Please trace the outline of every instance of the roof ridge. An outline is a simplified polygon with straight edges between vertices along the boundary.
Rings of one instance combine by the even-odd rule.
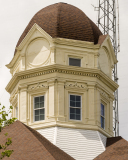
[[[51,144],[52,147],[53,145],[52,149],[55,148],[57,148],[57,150],[61,151],[61,154],[66,154],[63,156],[67,155],[68,157],[69,159],[69,157],[73,160],[75,159],[73,158],[62,150],[56,146],[48,140],[38,132],[32,128],[24,124],[23,124],[27,129],[28,127],[28,129],[38,140],[46,149],[55,160],[57,160],[55,156],[57,154],[53,155],[51,152],[51,148],[49,151],[49,147],[48,149],[41,140],[43,140],[44,141],[45,139],[45,145],[47,143]],[[39,134],[39,138],[38,136]]]
[[[35,159],[44,160],[63,160],[67,159],[70,160],[74,160],[71,156],[66,153],[53,144],[39,133],[35,130],[23,123],[18,120],[11,124],[3,129],[3,130],[0,134],[0,143],[3,144],[5,143],[6,139],[6,138],[4,135],[4,133],[9,133],[9,136],[13,138],[12,139],[13,142],[11,147],[10,145],[8,149],[12,149],[16,151],[12,154],[12,155],[10,160],[13,159],[20,160],[20,159],[24,160],[29,159],[37,160]],[[19,154],[21,154],[20,158],[19,155]]]
[[[120,136],[116,137],[110,137],[106,139],[108,140],[112,140],[108,143],[111,144],[107,147],[105,148],[107,149],[96,157],[95,156],[94,160],[112,159],[116,160],[114,159],[122,159],[120,160],[124,159],[128,159],[128,141],[123,138]]]
[[[45,139],[47,140],[46,138],[36,131],[37,131],[31,128],[25,124],[21,122],[23,124],[25,128],[27,128],[29,131],[38,140],[38,142],[40,142],[43,145],[47,151],[55,159],[54,156],[48,151],[47,148],[44,146],[44,144],[37,138],[37,136],[34,135],[32,131],[36,132],[36,134],[39,134],[39,136],[42,136]],[[50,144],[51,142],[49,141]],[[31,130],[33,130],[31,131]]]
[[[39,143],[41,143],[46,150],[47,150],[48,154],[49,154],[55,159],[53,156],[47,149],[44,145],[45,144],[42,144],[39,140],[32,132],[33,131],[37,132],[38,134],[38,132],[31,128],[25,124],[18,120],[16,121],[20,124],[28,131],[37,139]],[[41,136],[45,139],[48,140],[40,134],[39,135]],[[49,142],[51,143],[50,140]],[[31,132],[31,130],[32,130],[32,131]]]

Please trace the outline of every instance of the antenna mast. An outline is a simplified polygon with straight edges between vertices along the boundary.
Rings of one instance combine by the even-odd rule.
[[[97,7],[98,9],[98,26],[100,30],[101,30],[104,35],[109,34],[114,50],[116,58],[117,58],[117,53],[120,52],[120,45],[119,28],[119,9],[118,0],[99,0],[99,7]],[[116,90],[114,94],[115,100],[114,98],[113,109],[113,119],[114,117],[113,124],[114,122],[113,126],[114,134],[115,136],[119,136],[119,123],[118,106],[118,90]],[[113,80],[117,83],[118,83],[117,68],[117,64],[114,65],[113,74]]]

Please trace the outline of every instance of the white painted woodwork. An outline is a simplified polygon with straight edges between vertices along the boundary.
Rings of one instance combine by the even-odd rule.
[[[105,148],[106,148],[106,143],[107,137],[100,133],[99,132],[100,137]]]
[[[36,130],[51,142],[64,151],[70,155],[77,160],[92,160],[96,157],[103,152],[104,152],[106,144],[106,137],[97,131],[88,130],[78,129],[67,128],[57,127],[50,127],[52,128],[47,128],[38,130]]]
[[[54,142],[54,140],[55,134],[54,136],[55,132],[55,127],[51,127],[49,128],[41,129],[37,130],[38,132],[46,138],[52,143]]]

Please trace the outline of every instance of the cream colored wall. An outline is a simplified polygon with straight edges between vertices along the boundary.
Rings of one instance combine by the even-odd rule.
[[[19,120],[27,124],[36,129],[48,127],[58,125],[58,126],[76,128],[98,130],[107,136],[113,135],[112,128],[112,116],[113,115],[109,116],[110,111],[112,107],[111,98],[113,101],[113,91],[96,77],[86,76],[75,75],[63,73],[51,73],[49,74],[45,74],[41,76],[37,76],[20,80],[18,84],[15,89],[16,91],[18,88],[17,97],[19,92]],[[76,94],[82,96],[82,121],[70,120],[69,118],[69,94]],[[45,120],[43,121],[34,122],[33,117],[33,100],[34,96],[39,96],[41,95],[45,95]],[[100,103],[104,101],[106,107],[105,114],[106,122],[104,131],[100,126]],[[11,102],[13,106],[14,105],[12,100]],[[75,69],[77,67],[71,67]],[[16,117],[15,113],[13,116]]]
[[[30,32],[25,38],[18,48],[17,49],[17,55],[19,55],[18,59],[15,58],[11,61],[9,65],[7,65],[11,70],[12,76],[16,73],[21,71],[30,69],[49,65],[53,64],[57,64],[68,65],[69,61],[69,57],[77,58],[81,59],[81,67],[88,68],[97,68],[98,66],[98,59],[99,45],[93,45],[93,43],[80,41],[80,42],[73,40],[67,41],[69,40],[61,39],[56,39],[58,40],[53,39],[46,33],[40,28],[35,25],[30,31]]]
[[[25,38],[20,45],[18,51],[19,56],[12,64],[10,69],[13,76],[16,73],[21,71],[30,69],[49,65],[53,64],[57,64],[68,65],[69,63],[69,57],[81,59],[81,67],[88,68],[98,68],[111,78],[112,74],[112,69],[115,63],[112,54],[112,50],[109,43],[109,39],[108,36],[101,46],[99,45],[94,45],[93,43],[89,42],[80,41],[64,39],[53,39],[37,25],[35,24],[30,31],[30,32]]]
[[[111,80],[111,69],[114,62],[113,58],[110,54],[109,46],[107,39],[102,46],[94,44],[90,42],[86,42],[64,39],[52,39],[50,36],[37,26],[35,24],[23,41],[18,47],[16,55],[7,67],[10,68],[13,76],[6,88],[7,91],[11,94],[10,99],[11,104],[14,106],[13,113],[14,118],[15,116],[15,109],[18,104],[18,116],[19,120],[36,129],[54,126],[77,128],[95,130],[97,130],[107,136],[113,136],[113,128],[112,103],[114,99],[113,93],[119,87],[116,83]],[[76,94],[82,96],[82,117],[81,121],[71,120],[69,118],[69,94]],[[33,97],[43,95],[45,96],[45,120],[43,121],[34,122],[33,112]],[[104,102],[105,108],[105,130],[101,128],[100,119],[100,104]],[[70,66],[68,65],[69,57],[77,58],[81,58],[81,67]]]
[[[101,48],[100,50],[99,63],[99,67],[104,73],[110,77],[111,76],[111,72],[110,61],[109,55],[107,53],[104,48]]]
[[[63,48],[63,46],[57,46],[56,49],[56,64],[69,65],[69,58],[72,58],[81,59],[81,67],[88,68],[95,68],[95,65],[94,61],[95,53],[91,52],[93,51],[89,51],[86,49],[80,50],[78,47],[75,51],[75,48],[71,47]],[[59,48],[60,47],[62,48]]]

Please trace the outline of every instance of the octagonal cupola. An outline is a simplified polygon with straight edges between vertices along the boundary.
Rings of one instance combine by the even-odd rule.
[[[53,143],[76,159],[92,159],[105,150],[106,137],[110,137],[113,136],[113,107],[114,93],[118,86],[112,79],[112,69],[117,60],[115,56],[109,36],[110,35],[103,35],[96,25],[79,9],[71,5],[63,3],[58,3],[49,6],[37,12],[28,25],[21,36],[16,46],[14,57],[7,66],[11,70],[12,78],[5,89],[10,93],[10,102],[14,108],[12,116],[17,118],[22,122],[35,129],[47,138]],[[89,146],[91,146],[94,154],[91,154]],[[81,157],[81,151],[86,154]]]

